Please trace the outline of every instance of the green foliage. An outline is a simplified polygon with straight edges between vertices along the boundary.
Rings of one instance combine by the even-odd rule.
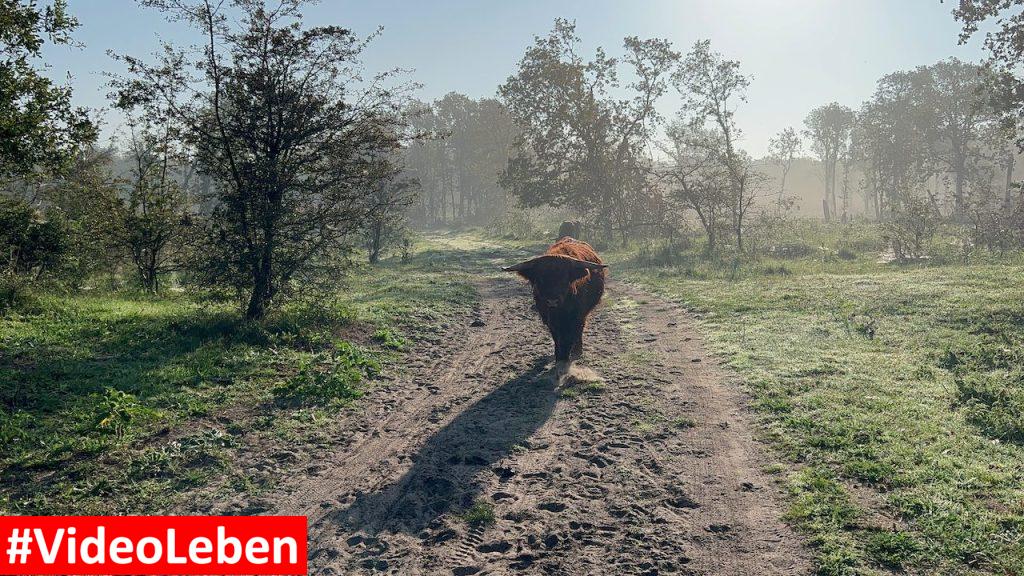
[[[469,508],[462,512],[459,516],[463,521],[472,526],[486,526],[491,525],[495,522],[496,517],[493,505],[487,502],[481,501],[477,501]]]
[[[3,271],[7,275],[39,277],[48,272],[55,270],[67,254],[69,247],[68,239],[69,233],[65,223],[58,214],[44,215],[24,201],[0,195],[0,253],[4,256]]]
[[[298,374],[290,378],[283,384],[274,389],[275,396],[283,400],[303,404],[345,404],[362,396],[363,392],[359,387],[363,380],[377,375],[381,368],[379,361],[360,349],[347,342],[337,342],[335,349],[328,353],[319,353],[306,360],[300,365]]]
[[[145,418],[152,418],[158,415],[156,411],[146,408],[140,403],[135,395],[108,387],[103,391],[102,398],[98,404],[99,411],[96,424],[97,429],[111,431],[119,437],[123,436],[127,427]]]
[[[385,327],[377,330],[373,335],[373,339],[383,347],[395,350],[402,350],[408,345],[408,341],[399,334],[389,328]]]
[[[0,179],[29,176],[39,171],[59,171],[67,165],[80,145],[95,139],[97,130],[84,109],[72,107],[71,88],[55,84],[34,66],[42,57],[44,45],[48,42],[59,45],[71,43],[70,35],[79,23],[67,13],[67,0],[57,0],[42,10],[34,0],[9,0],[0,4],[0,45],[3,49],[0,70],[0,132],[4,136],[4,145],[0,151]]]
[[[210,4],[197,8],[184,3],[156,1],[146,3],[208,39],[203,45],[168,46],[151,63],[130,55],[117,57],[127,67],[127,74],[112,81],[118,107],[165,119],[178,130],[204,173],[215,180],[213,211],[203,222],[205,241],[197,253],[197,275],[208,284],[226,287],[244,295],[246,319],[263,320],[272,305],[279,305],[293,295],[292,282],[326,277],[349,264],[345,257],[356,247],[368,219],[408,199],[372,193],[402,170],[394,153],[414,137],[408,127],[406,101],[412,88],[387,82],[363,82],[358,72],[367,42],[341,26],[309,27],[303,19],[304,0],[297,0],[268,11],[261,3]],[[265,58],[269,45],[276,57]]]

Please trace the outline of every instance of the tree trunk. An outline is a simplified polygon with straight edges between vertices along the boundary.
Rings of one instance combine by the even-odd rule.
[[[1013,176],[1015,161],[1015,157],[1013,153],[1007,155],[1006,175],[1005,198],[1005,205],[1012,210],[1014,203],[1014,199],[1012,194],[1013,184]]]
[[[272,290],[272,243],[268,240],[260,257],[258,265],[253,269],[253,284],[250,297],[245,316],[247,320],[260,320],[265,316]]]
[[[965,198],[965,173],[966,169],[963,154],[957,152],[954,157],[955,184],[954,193],[954,219],[958,222],[963,222]]]

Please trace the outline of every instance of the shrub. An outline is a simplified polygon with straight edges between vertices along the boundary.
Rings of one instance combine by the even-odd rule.
[[[806,257],[817,252],[819,248],[802,241],[785,241],[769,248],[768,253],[773,256],[784,259],[796,259]]]
[[[527,212],[523,210],[510,209],[501,216],[492,221],[488,227],[488,231],[502,237],[512,239],[528,239],[536,237],[539,232]]]
[[[925,256],[925,246],[934,235],[938,223],[938,216],[933,208],[926,200],[915,195],[906,195],[903,200],[901,208],[893,215],[891,219],[883,224],[883,237],[891,248],[895,259],[902,262],[908,260],[919,259]]]
[[[274,389],[274,395],[281,400],[301,404],[345,404],[364,395],[359,386],[365,378],[371,378],[379,374],[381,367],[379,362],[367,353],[347,342],[339,341],[333,351],[316,354],[300,366],[298,373]]]

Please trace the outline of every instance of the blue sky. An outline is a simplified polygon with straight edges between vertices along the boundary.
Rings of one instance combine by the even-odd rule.
[[[800,127],[809,109],[834,100],[855,107],[871,95],[876,80],[883,74],[956,56],[967,61],[983,57],[979,41],[957,46],[958,26],[950,14],[954,3],[925,0],[535,0],[502,1],[466,0],[374,1],[326,0],[305,10],[308,23],[342,25],[364,35],[383,25],[384,32],[365,53],[365,64],[371,72],[398,66],[415,70],[411,77],[425,85],[419,97],[431,100],[453,90],[475,97],[494,95],[496,86],[511,74],[533,36],[548,31],[556,17],[574,19],[587,51],[601,45],[614,56],[626,35],[667,38],[684,53],[697,39],[710,38],[714,49],[742,63],[742,69],[754,79],[737,117],[745,136],[743,146],[754,155],[764,154],[769,137],[788,126]],[[77,103],[92,107],[106,106],[105,72],[119,69],[105,51],[139,54],[153,53],[160,38],[187,43],[194,37],[181,24],[164,22],[158,13],[141,8],[131,0],[70,0],[70,8],[83,24],[76,35],[84,48],[55,47],[45,52],[51,75],[64,79],[70,73]],[[674,93],[659,104],[664,115],[671,116],[679,104]],[[120,121],[108,112],[106,134],[112,133]]]

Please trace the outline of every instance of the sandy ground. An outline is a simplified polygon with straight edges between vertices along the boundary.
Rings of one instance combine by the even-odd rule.
[[[548,367],[553,346],[531,306],[527,285],[509,276],[480,280],[481,305],[439,343],[414,350],[402,376],[373,389],[319,458],[313,470],[286,481],[267,512],[309,516],[311,574],[697,574],[736,575],[807,574],[812,569],[802,540],[783,523],[778,489],[762,471],[764,461],[742,393],[704,349],[687,316],[673,304],[614,280],[586,331],[583,365],[592,367],[605,379],[602,387],[575,384],[558,388]],[[472,526],[459,515],[476,502],[492,504],[496,521]]]

